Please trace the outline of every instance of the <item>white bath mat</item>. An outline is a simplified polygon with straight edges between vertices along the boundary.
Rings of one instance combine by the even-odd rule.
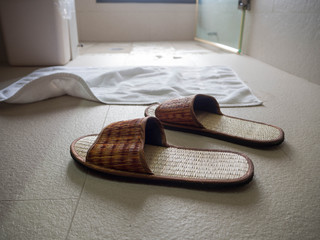
[[[253,106],[262,104],[261,100],[254,96],[249,88],[235,73],[232,69],[224,66],[194,67],[157,67],[132,67],[110,68],[82,67],[56,67],[42,68],[22,78],[4,89],[0,90],[0,102],[17,103],[29,103],[64,95],[69,95],[94,101],[98,101],[107,104],[148,104],[162,102],[169,99],[197,94],[205,94],[210,95],[216,98],[222,107]]]

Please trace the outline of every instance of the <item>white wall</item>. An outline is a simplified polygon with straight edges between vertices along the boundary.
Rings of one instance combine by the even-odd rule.
[[[193,40],[195,32],[195,4],[162,4],[116,3],[98,3],[94,0],[76,0],[76,8],[77,12],[79,41],[105,41],[109,42],[120,41],[158,41]]]
[[[262,61],[300,77],[304,78],[310,81],[320,84],[320,0],[252,0],[252,10],[247,12],[246,20],[245,33],[243,48],[244,53]]]

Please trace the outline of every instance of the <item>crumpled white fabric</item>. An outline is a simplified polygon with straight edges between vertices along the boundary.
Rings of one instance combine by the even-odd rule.
[[[261,105],[263,103],[256,97],[255,97],[250,89],[235,73],[231,68],[223,66],[193,67],[153,67],[155,66],[137,67],[99,68],[93,67],[60,67],[55,67],[41,68],[22,78],[4,89],[0,90],[0,101],[11,103],[29,103],[64,95],[68,95],[109,104],[138,104],[142,105],[162,102],[169,99],[180,97],[188,96],[200,93],[210,95],[216,98],[221,107],[232,107]]]

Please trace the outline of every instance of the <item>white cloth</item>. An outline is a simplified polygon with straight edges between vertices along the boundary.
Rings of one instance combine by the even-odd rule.
[[[157,67],[132,67],[106,68],[84,67],[54,67],[42,68],[33,72],[0,91],[0,101],[11,103],[29,103],[38,101],[67,94],[72,96],[100,102],[107,104],[148,104],[160,102],[174,98],[187,96],[200,93],[210,95],[216,98],[219,103],[222,107],[253,106],[262,104],[262,102],[254,96],[249,88],[230,68],[223,66],[197,67]]]

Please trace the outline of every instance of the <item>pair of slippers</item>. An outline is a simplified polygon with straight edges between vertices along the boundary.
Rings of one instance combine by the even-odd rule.
[[[198,134],[252,147],[268,147],[280,144],[284,141],[284,133],[282,129],[266,124],[228,116],[221,113],[219,105],[214,97],[199,94],[194,96],[170,100],[163,103],[149,106],[145,111],[146,117],[142,118],[112,123],[103,129],[99,134],[83,136],[73,141],[70,148],[71,156],[78,162],[88,168],[113,175],[157,183],[165,182],[193,184],[204,186],[228,186],[241,185],[251,181],[254,173],[253,162],[246,156],[237,152],[199,149],[172,146],[167,143],[163,127],[170,129]]]

